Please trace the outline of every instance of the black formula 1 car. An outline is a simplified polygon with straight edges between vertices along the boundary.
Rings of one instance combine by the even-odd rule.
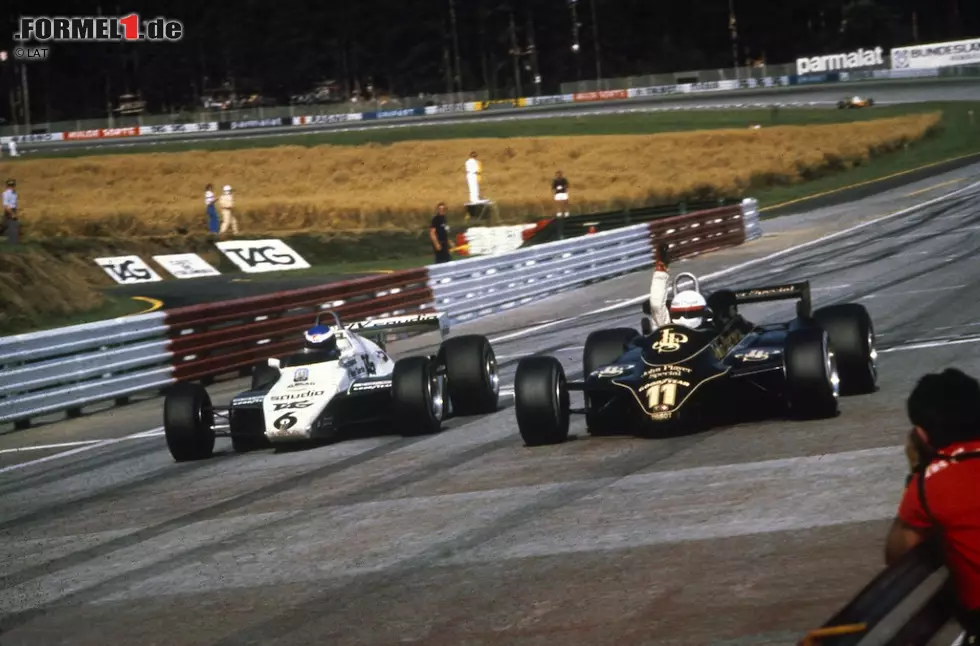
[[[216,437],[230,437],[234,451],[240,452],[298,443],[332,441],[352,426],[383,425],[406,436],[439,433],[445,420],[452,416],[488,414],[497,411],[500,385],[495,353],[489,341],[480,334],[445,338],[448,328],[440,314],[396,316],[342,325],[335,313],[327,312],[335,320],[336,352],[326,356],[318,350],[305,349],[286,357],[272,358],[254,369],[250,389],[235,396],[227,407],[213,406],[206,388],[197,383],[179,382],[168,392],[164,404],[164,426],[167,445],[176,462],[205,459],[212,455]],[[385,339],[390,334],[422,332],[438,329],[444,336],[437,355],[406,357],[395,361],[387,354]]]
[[[874,326],[868,311],[859,304],[830,305],[811,312],[810,283],[803,283],[717,291],[706,298],[708,318],[699,330],[671,324],[640,334],[628,327],[591,332],[584,346],[583,381],[567,381],[561,362],[549,356],[525,357],[519,362],[515,378],[515,409],[520,434],[528,446],[562,443],[568,438],[570,413],[585,413],[589,434],[672,434],[779,415],[800,419],[829,418],[837,415],[839,395],[875,392],[877,373]],[[740,304],[797,299],[797,316],[788,322],[763,325],[752,324],[737,311]],[[572,411],[568,391],[583,391],[586,407]]]

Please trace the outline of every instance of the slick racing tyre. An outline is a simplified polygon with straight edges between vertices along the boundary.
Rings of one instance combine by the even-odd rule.
[[[616,328],[594,331],[587,337],[583,353],[583,378],[587,379],[590,374],[602,367],[613,363],[624,354],[627,345],[638,336],[635,330],[628,328]],[[606,398],[600,398],[594,401],[589,395],[585,395],[586,419],[587,427],[592,434],[608,434],[622,428],[625,423],[623,416],[607,413],[600,417],[594,412],[595,408],[605,403]]]
[[[205,388],[197,383],[184,383],[175,384],[166,395],[164,403],[164,427],[167,446],[173,458],[178,462],[199,460],[211,457],[215,443],[215,434],[213,428],[214,417],[210,398]]]
[[[552,357],[542,356],[533,356],[522,358],[518,365],[515,377],[515,409],[519,431],[525,443],[529,447],[557,444],[567,441],[570,422],[570,403],[566,378],[561,363]]]
[[[822,307],[814,312],[813,317],[819,326],[828,334],[831,347],[836,357],[841,380],[841,393],[846,395],[870,393],[875,391],[878,377],[874,327],[870,315],[863,305],[852,303]]]
[[[826,331],[811,327],[793,331],[788,334],[784,354],[786,373],[787,401],[791,415],[800,419],[818,419],[835,417],[838,412],[839,378],[835,356],[831,349]]]
[[[441,345],[438,357],[439,364],[445,366],[448,384],[448,392],[452,405],[452,414],[457,415],[474,415],[494,413],[498,408],[500,381],[494,350],[488,339],[480,335],[466,335],[445,340]]]
[[[391,390],[393,411],[393,419],[403,435],[412,436],[434,434],[440,432],[444,411],[443,380],[437,376],[432,362],[427,357],[410,357],[397,361],[393,369]]]
[[[258,365],[253,372],[251,382],[251,391],[264,390],[270,388],[280,379],[280,370],[267,364],[263,365]]]

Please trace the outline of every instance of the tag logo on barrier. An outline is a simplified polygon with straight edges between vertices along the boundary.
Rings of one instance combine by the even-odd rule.
[[[280,240],[275,239],[267,240],[242,240],[217,242],[216,246],[226,257],[244,272],[251,273],[260,273],[274,271],[309,268],[310,266],[301,256]]]
[[[141,259],[137,256],[122,256],[120,257],[96,258],[95,262],[104,269],[109,276],[116,282],[120,284],[130,284],[163,281],[161,277],[155,272]]]

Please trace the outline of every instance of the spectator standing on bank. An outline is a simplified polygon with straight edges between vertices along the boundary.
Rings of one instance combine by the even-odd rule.
[[[8,144],[9,153],[11,157],[18,157],[16,142],[12,139]]]
[[[477,154],[474,150],[470,155],[465,164],[466,176],[469,194],[469,202],[471,204],[480,202],[480,190],[479,183],[482,172],[482,165],[477,158]]]
[[[222,220],[219,233],[223,237],[230,228],[234,235],[239,235],[239,230],[237,218],[234,214],[234,199],[232,193],[232,187],[226,184],[223,188],[223,193],[220,198],[219,204],[221,211]]]
[[[955,369],[948,369],[940,374],[928,374],[920,379],[907,401],[908,416],[913,426],[907,440],[906,451],[911,472],[906,481],[906,488],[886,541],[886,563],[892,564],[921,543],[935,537],[943,549],[946,563],[954,581],[959,603],[957,618],[966,631],[963,644],[980,644],[980,484],[980,382]]]
[[[216,234],[219,232],[219,219],[215,202],[217,201],[213,191],[213,187],[210,183],[206,185],[205,197],[206,211],[208,218],[208,229],[209,233]]]
[[[556,217],[567,217],[569,214],[568,207],[569,195],[568,197],[569,182],[563,175],[562,171],[558,169],[552,182],[552,188],[557,210]]]
[[[432,244],[435,256],[435,263],[439,263],[450,262],[452,259],[450,251],[449,234],[449,227],[446,218],[446,208],[445,203],[441,202],[437,205],[437,213],[432,219],[430,224],[429,233],[430,240]]]
[[[0,224],[0,234],[6,234],[8,243],[11,244],[19,244],[18,196],[16,190],[16,181],[13,179],[8,179],[6,183],[6,188],[2,195],[3,215],[3,220]]]

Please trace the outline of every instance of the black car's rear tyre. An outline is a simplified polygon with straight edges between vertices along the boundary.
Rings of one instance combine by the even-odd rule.
[[[438,362],[446,367],[447,387],[454,415],[475,415],[492,413],[498,410],[500,379],[494,351],[488,339],[481,335],[466,335],[445,340],[441,345],[438,357]]]
[[[280,379],[280,370],[267,364],[260,364],[254,369],[251,380],[251,391],[263,390],[270,388]]]
[[[830,348],[828,336],[824,330],[812,327],[789,332],[787,337],[784,355],[786,374],[787,401],[791,415],[803,419],[817,419],[834,417],[838,412],[839,377],[834,354]]]
[[[215,434],[213,428],[214,416],[210,398],[205,388],[199,384],[182,382],[174,385],[166,395],[164,403],[164,431],[168,448],[175,461],[180,462],[200,460],[212,457],[215,442]]]
[[[444,409],[443,381],[436,374],[433,363],[426,357],[409,357],[397,361],[393,369],[391,390],[392,396],[393,419],[400,429],[402,434],[410,436],[432,434],[440,432]]]
[[[841,393],[847,395],[875,392],[878,377],[874,327],[870,315],[863,305],[851,303],[821,307],[813,313],[813,317],[819,326],[828,333],[831,348],[836,357],[841,380]]]
[[[538,446],[562,443],[567,440],[570,422],[570,404],[568,388],[563,366],[556,358],[544,356],[534,356],[520,359],[515,376],[515,409],[519,431],[527,446]]]
[[[633,328],[612,328],[614,329],[598,330],[589,334],[586,340],[583,353],[583,375],[586,379],[592,372],[602,367],[613,363],[625,353],[627,345],[639,335]]]

